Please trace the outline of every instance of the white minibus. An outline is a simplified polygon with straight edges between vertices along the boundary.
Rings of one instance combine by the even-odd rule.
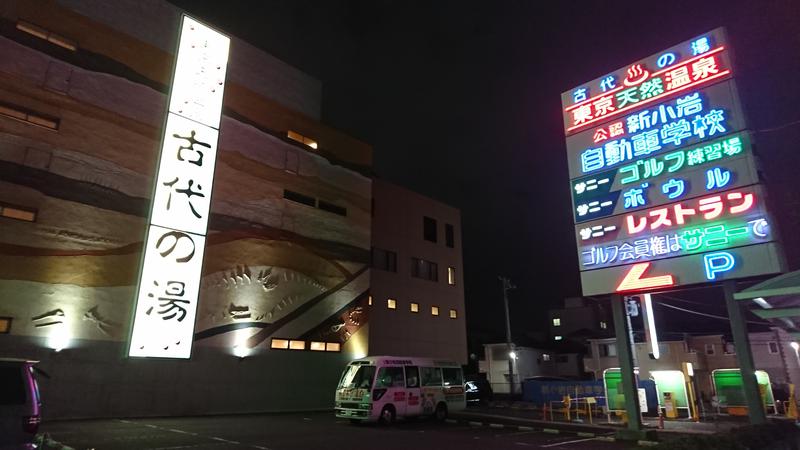
[[[422,416],[433,416],[438,420],[445,420],[449,413],[463,410],[466,405],[462,367],[454,362],[437,360],[429,358],[382,356],[362,358],[351,362],[345,369],[341,377],[335,396],[335,405],[336,417],[350,419],[353,423],[378,421],[382,423],[392,423],[398,418],[408,418]]]

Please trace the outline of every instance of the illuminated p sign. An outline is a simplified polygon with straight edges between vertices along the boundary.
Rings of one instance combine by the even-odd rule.
[[[715,280],[717,274],[726,272],[732,270],[735,266],[735,258],[730,252],[716,252],[704,255],[703,258],[707,280]]]

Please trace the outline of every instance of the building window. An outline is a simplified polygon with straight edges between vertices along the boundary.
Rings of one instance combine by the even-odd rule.
[[[436,243],[437,241],[437,223],[435,219],[425,216],[423,219],[423,231],[424,239],[431,242]]]
[[[387,308],[390,309],[396,309],[396,301],[397,300],[389,298],[391,299],[387,299]]]
[[[368,298],[368,306],[372,306],[373,302],[373,298],[372,295],[369,295]]]
[[[439,316],[439,307],[437,306],[432,306],[431,308],[431,312],[432,316]]]
[[[777,342],[772,341],[768,343],[769,354],[778,354],[779,352],[779,350]]]
[[[451,267],[448,267],[448,284],[451,285],[455,285],[456,281],[455,280],[455,268]]]
[[[290,190],[284,189],[284,193],[283,198],[298,203],[313,207],[316,207],[316,198],[309,196],[296,192]]]
[[[546,353],[544,354],[542,354],[542,360],[545,361],[550,361],[551,359],[551,355]]]
[[[553,318],[552,321],[553,327],[557,327],[561,326],[561,323],[560,318]]]
[[[59,130],[60,121],[59,119],[40,114],[19,106],[5,103],[0,103],[0,116],[3,116],[55,131]]]
[[[342,216],[347,216],[347,209],[343,207],[321,200],[318,200],[318,208],[325,211]]]
[[[555,341],[560,341],[564,338],[560,335],[556,335],[554,338]]]
[[[410,305],[410,311],[413,313],[418,313],[419,311],[419,304],[415,302],[411,302]]]
[[[310,350],[315,351],[325,351],[326,346],[325,342],[321,342],[314,341],[310,342]]]
[[[341,350],[341,344],[337,342],[327,342],[326,345],[326,351],[331,352],[340,352]]]
[[[438,282],[438,267],[437,263],[418,258],[412,258],[412,275],[413,277],[425,279],[431,281]]]
[[[271,348],[274,349],[288,349],[289,347],[289,340],[285,339],[272,338],[271,343]]]
[[[714,344],[705,344],[705,353],[708,355],[715,355],[715,349]]]
[[[616,344],[599,344],[598,348],[600,357],[613,357],[617,356]]]
[[[10,317],[0,317],[0,334],[9,334],[11,329],[12,322],[12,318]]]
[[[453,309],[450,309],[449,312],[449,317],[452,319],[457,319],[457,310]]]
[[[607,322],[603,321],[600,321],[600,328],[603,329],[607,329]]]
[[[290,130],[286,133],[288,138],[297,142],[304,144],[313,149],[318,149],[318,143],[311,139],[296,132]]]
[[[72,51],[76,51],[77,45],[75,41],[71,40],[40,27],[24,21],[19,21],[16,26],[17,29],[45,40],[51,43]]]
[[[302,340],[290,340],[289,343],[289,349],[292,350],[305,350],[306,346],[306,342]]]
[[[445,224],[445,230],[446,246],[450,248],[454,248],[454,229],[453,225],[449,224]]]
[[[373,247],[371,256],[372,258],[372,267],[381,270],[392,272],[397,272],[397,256],[396,252],[385,250],[379,248]]]
[[[0,216],[13,219],[31,222],[33,222],[36,220],[37,212],[36,210],[0,203]]]

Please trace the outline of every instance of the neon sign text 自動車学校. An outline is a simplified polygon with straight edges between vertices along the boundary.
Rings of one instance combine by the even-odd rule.
[[[720,55],[725,48],[721,46],[681,63],[651,73],[643,64],[634,64],[628,68],[626,78],[613,89],[583,100],[564,109],[569,116],[567,132],[571,132],[605,119],[613,117],[621,113],[646,104],[650,104],[669,95],[722,78],[730,74],[730,69],[724,66]]]
[[[692,227],[668,233],[663,233],[635,239],[629,239],[591,246],[581,250],[581,269],[591,269],[671,257],[679,256],[763,242],[772,240],[768,222],[763,216],[750,219],[730,220],[710,225]]]
[[[676,100],[674,105],[662,105],[655,111],[646,110],[630,116],[627,121],[629,130],[636,130],[630,136],[608,141],[599,146],[582,151],[579,156],[581,172],[585,174],[606,168],[610,168],[629,161],[661,151],[670,147],[680,147],[684,142],[693,138],[700,139],[715,136],[721,136],[727,132],[725,110],[713,109],[704,113],[702,100],[698,92]],[[624,130],[623,122],[619,122],[621,130]]]

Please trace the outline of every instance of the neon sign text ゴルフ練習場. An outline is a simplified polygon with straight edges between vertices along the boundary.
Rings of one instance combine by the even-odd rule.
[[[571,132],[602,120],[613,117],[625,111],[654,102],[674,93],[705,84],[730,74],[730,69],[724,66],[719,55],[725,48],[721,46],[681,63],[651,73],[642,64],[634,64],[628,70],[626,79],[614,89],[608,91],[565,108],[570,118],[567,131]]]

